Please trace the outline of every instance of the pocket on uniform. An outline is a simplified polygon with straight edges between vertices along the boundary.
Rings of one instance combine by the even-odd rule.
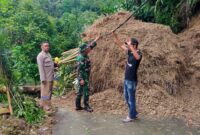
[[[46,67],[50,67],[51,65],[51,63],[45,63],[44,66]]]
[[[50,67],[52,64],[50,60],[48,59],[47,58],[44,62],[44,66],[46,67]]]

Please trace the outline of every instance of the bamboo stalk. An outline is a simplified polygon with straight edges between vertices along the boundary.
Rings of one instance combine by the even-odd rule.
[[[9,114],[10,112],[11,111],[7,108],[0,108],[0,114]]]
[[[69,61],[74,59],[75,61],[76,57],[77,56],[70,58],[63,60],[60,62],[61,64]]]
[[[77,55],[71,55],[71,56],[66,58],[61,61],[64,61],[69,60],[77,57],[79,55],[75,54]]]
[[[80,52],[78,51],[73,51],[75,52],[71,52],[73,53],[67,57],[69,57],[75,55],[76,55]]]
[[[69,59],[73,57],[76,57],[77,56],[79,52],[76,52],[72,54],[65,58],[69,58]]]
[[[74,61],[76,61],[76,59],[70,59],[72,60],[64,61],[61,63],[64,64]]]
[[[13,111],[11,103],[11,99],[8,87],[6,91],[9,105],[10,114],[13,115]]]
[[[75,55],[70,55],[70,56],[60,61],[62,63],[69,60],[74,59],[76,58],[78,54],[73,54]]]
[[[72,77],[76,75],[76,74],[77,73],[73,73],[68,76]]]
[[[71,54],[65,55],[63,55],[61,59],[66,58],[79,53],[79,51],[73,51],[75,52],[71,52]]]
[[[72,54],[66,57],[63,56],[61,59],[61,61],[65,60],[74,56],[77,56],[79,52],[73,52]]]
[[[79,50],[79,48],[74,48],[76,49],[73,49],[63,52],[62,55],[67,55],[71,53]]]
[[[77,50],[79,48],[73,48],[75,49],[71,49],[67,51],[63,52],[62,51],[62,55],[64,55],[72,52]]]
[[[76,73],[72,73],[74,74],[68,74],[67,77],[69,79],[73,79],[76,75]]]
[[[72,59],[72,60],[62,62],[62,64],[65,64],[76,61],[76,59]]]

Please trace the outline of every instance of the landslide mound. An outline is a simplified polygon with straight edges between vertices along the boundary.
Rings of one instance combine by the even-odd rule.
[[[128,37],[136,37],[140,42],[139,47],[144,55],[140,65],[138,74],[139,80],[137,92],[137,108],[140,114],[145,115],[151,115],[161,117],[172,117],[181,118],[185,120],[189,123],[200,125],[200,110],[199,112],[200,104],[200,82],[199,84],[200,78],[200,24],[195,22],[200,22],[200,18],[199,16],[192,20],[191,27],[178,35],[174,34],[169,27],[162,25],[150,23],[146,23],[132,18],[116,32],[123,42]],[[113,37],[109,35],[98,41],[98,45],[91,54],[92,65],[91,78],[91,90],[94,94],[91,98],[91,103],[95,110],[101,112],[109,112],[117,114],[123,114],[127,112],[122,93],[123,89],[124,68],[125,68],[127,54],[114,44]],[[120,24],[131,14],[127,12],[121,12],[110,16],[101,18],[95,22],[92,26],[88,27],[84,33],[84,40],[88,40],[94,38],[98,33],[105,34],[117,27]]]
[[[136,20],[133,18],[117,31],[118,36],[124,41],[125,41],[127,37],[136,37],[140,43],[139,47],[143,54],[143,58],[139,70],[139,81],[147,90],[153,86],[153,85],[157,85],[165,90],[171,94],[175,94],[179,92],[184,78],[184,65],[183,56],[182,52],[178,48],[177,39],[178,37],[174,34],[172,32],[169,27],[157,24],[150,23],[146,23]],[[119,49],[113,40],[113,36],[106,36],[98,42],[98,46],[94,50],[90,57],[93,61],[93,65],[91,77],[91,84],[94,92],[100,91],[112,88],[122,90],[124,71],[126,60],[126,53]],[[108,17],[103,18],[99,20],[86,30],[85,34],[86,36],[84,40],[92,39],[98,33],[104,34],[112,30],[125,20],[130,14],[126,12],[122,12]]]
[[[188,73],[187,80],[187,86],[191,86],[195,89],[196,88],[200,88],[200,51],[200,14],[199,14],[193,18],[191,22],[190,27],[183,32],[184,33],[179,34],[181,40],[180,41],[179,45],[184,55],[184,60],[186,64],[187,70],[187,75]]]

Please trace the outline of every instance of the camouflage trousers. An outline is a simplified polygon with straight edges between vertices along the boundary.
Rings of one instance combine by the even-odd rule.
[[[84,85],[79,85],[79,88],[77,93],[76,102],[76,107],[79,108],[81,107],[81,99],[83,95],[84,106],[87,107],[89,106],[89,81],[88,80],[84,80]]]

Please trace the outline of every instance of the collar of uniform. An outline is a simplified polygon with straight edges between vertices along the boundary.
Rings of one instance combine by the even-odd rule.
[[[48,55],[49,53],[50,52],[46,52],[42,51],[43,54]]]
[[[88,57],[88,55],[83,53],[80,54],[84,57]]]

